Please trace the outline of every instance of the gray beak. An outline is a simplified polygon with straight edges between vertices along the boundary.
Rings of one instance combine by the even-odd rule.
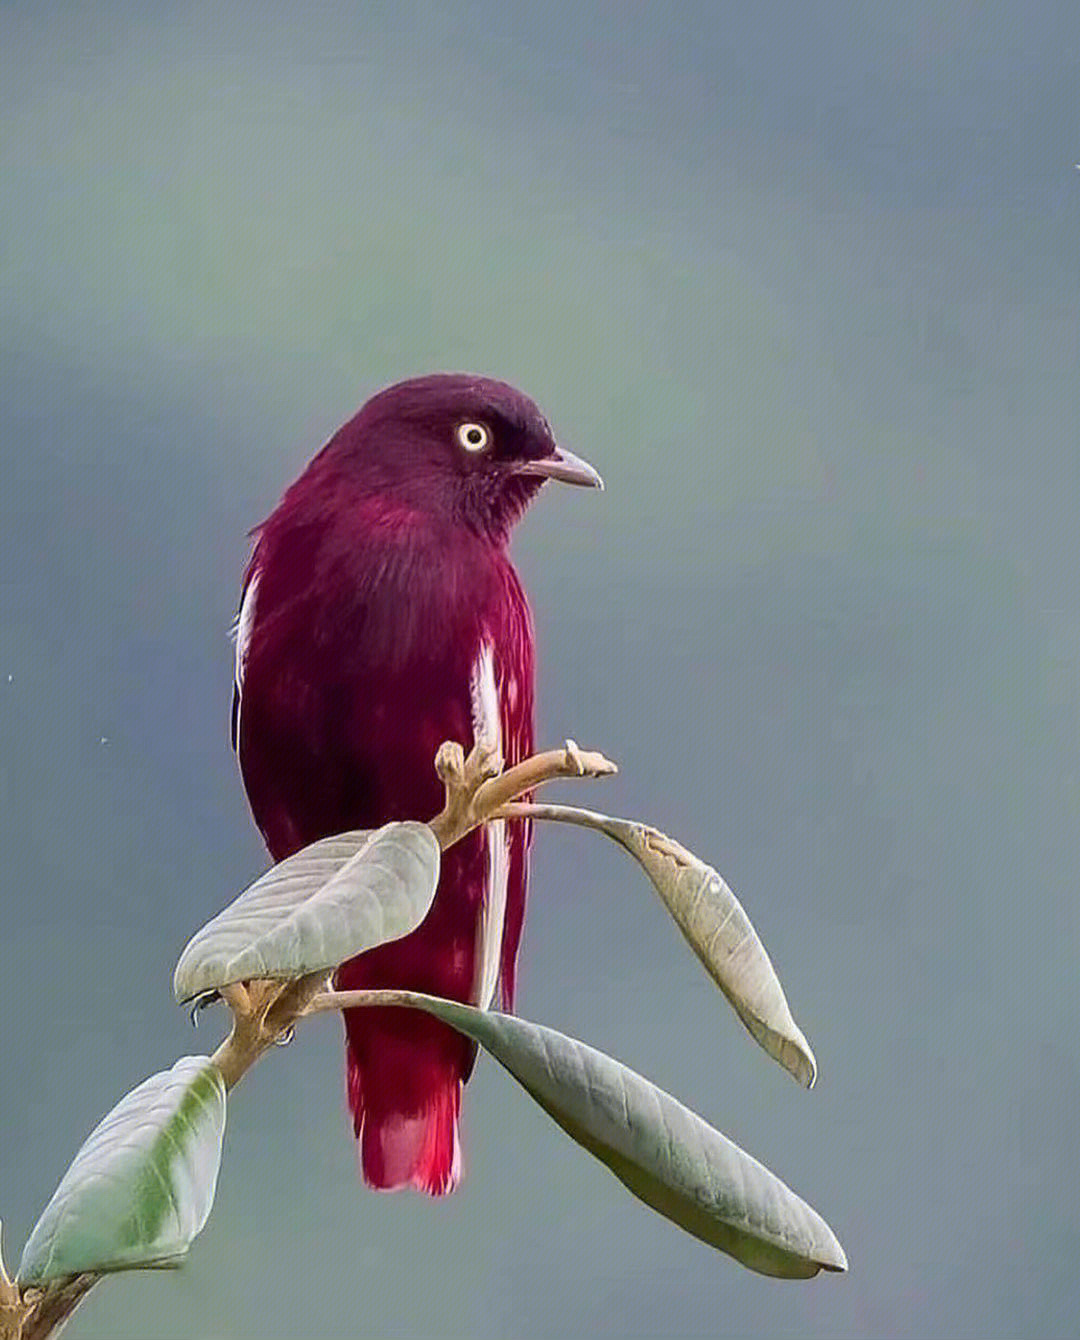
[[[566,449],[557,447],[552,455],[522,463],[517,468],[518,473],[540,476],[580,486],[603,490],[604,486],[601,476],[590,464]]]

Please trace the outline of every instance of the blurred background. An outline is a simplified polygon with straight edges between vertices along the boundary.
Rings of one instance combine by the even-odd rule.
[[[485,1060],[467,1091],[465,1186],[445,1204],[362,1191],[346,1126],[339,1026],[326,1019],[260,1066],[235,1095],[217,1205],[183,1272],[105,1281],[70,1326],[77,1338],[1072,1335],[1079,1306],[1076,1154],[1080,657],[1077,282],[1080,15],[1073,4],[612,3],[34,4],[0,5],[0,453],[0,822],[5,885],[0,953],[0,1203],[11,1261],[83,1136],[120,1094],[182,1052],[213,1048],[224,1020],[211,1014],[195,1034],[169,994],[172,966],[188,936],[265,867],[228,746],[232,621],[249,531],[333,429],[382,383],[435,368],[485,371],[522,385],[609,484],[604,496],[546,490],[515,543],[538,623],[540,738],[604,748],[623,771],[579,800],[657,823],[718,866],[755,919],[821,1064],[818,1089],[806,1095],[752,1044],[626,857],[584,833],[553,828],[538,837],[519,1008],[617,1055],[671,1090],[772,1167],[826,1216],[848,1248],[852,1273],[796,1286],[754,1277],[644,1209]]]

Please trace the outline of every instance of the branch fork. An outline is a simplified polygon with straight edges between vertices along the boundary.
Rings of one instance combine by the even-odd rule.
[[[600,1090],[607,1093],[613,1074],[622,1086],[626,1138],[640,1143],[638,1125],[660,1113],[657,1129],[667,1136],[668,1162],[639,1161],[612,1132],[609,1112],[588,1115],[595,1083],[586,1072],[584,1085],[567,1084],[562,1071],[580,1069],[585,1049],[572,1040],[530,1024],[443,999],[400,990],[335,991],[329,963],[348,956],[364,943],[346,931],[318,954],[254,953],[222,970],[212,960],[203,980],[209,985],[242,971],[280,972],[279,978],[250,978],[206,990],[199,1002],[223,998],[232,1013],[231,1031],[210,1059],[230,1090],[267,1049],[290,1040],[295,1022],[310,1015],[359,1007],[418,1006],[487,1048],[575,1140],[608,1165],[633,1193],[685,1229],[762,1273],[807,1278],[821,1269],[846,1270],[845,1254],[826,1223],[766,1170],[717,1135],[711,1156],[704,1151],[702,1130],[715,1136],[698,1118],[619,1063],[589,1051],[592,1067],[608,1065]],[[415,909],[414,926],[429,903],[438,864],[430,835],[444,851],[478,827],[499,820],[553,820],[601,831],[627,850],[641,864],[685,938],[759,1044],[807,1088],[813,1084],[817,1063],[795,1023],[771,963],[740,904],[717,873],[659,830],[572,806],[535,803],[535,789],[553,780],[605,777],[618,771],[612,762],[567,740],[562,748],[536,754],[505,771],[497,744],[480,739],[468,755],[459,743],[443,743],[434,764],[445,791],[444,806],[419,836],[425,849],[426,900]],[[25,1256],[26,1283],[10,1279],[0,1256],[0,1340],[45,1340],[67,1319],[101,1274],[63,1274],[53,1257],[55,1234],[38,1241],[36,1228]],[[717,1191],[715,1168],[746,1192],[747,1165],[762,1179],[756,1190],[766,1218],[782,1192],[792,1226],[780,1242],[731,1221],[727,1195]],[[707,1178],[694,1187],[669,1167],[672,1121],[686,1123],[684,1135],[701,1147]],[[575,1065],[553,1066],[543,1085],[514,1061],[534,1055],[539,1044],[564,1046]],[[214,1156],[219,1158],[225,1107],[217,1080],[203,1058],[188,1058],[214,1090],[217,1105]],[[284,906],[287,916],[327,886],[318,872],[308,884],[300,883]],[[68,1269],[97,1269],[112,1258],[99,1252],[67,1257]],[[135,1263],[146,1266],[167,1258],[147,1254]],[[185,1251],[198,1225],[181,1242]],[[294,976],[314,963],[319,970]],[[635,1093],[633,1117],[627,1095]],[[651,1191],[663,1186],[660,1200]],[[325,859],[319,850],[309,860]]]
[[[466,757],[461,744],[445,741],[436,755],[435,766],[447,792],[444,808],[430,823],[444,851],[481,824],[502,816],[503,808],[528,796],[541,784],[562,779],[597,778],[615,774],[618,768],[601,753],[581,750],[574,740],[567,739],[563,748],[536,754],[504,772],[498,748],[482,739]]]
[[[600,753],[582,750],[569,738],[562,748],[538,754],[505,771],[500,751],[493,743],[482,739],[467,755],[460,744],[448,741],[439,748],[434,765],[446,791],[444,807],[429,824],[444,851],[476,828],[496,818],[509,817],[516,802],[530,799],[536,787],[553,780],[609,776],[618,769]],[[295,1022],[304,1016],[340,1007],[350,997],[331,991],[332,973],[320,971],[292,980],[255,979],[224,985],[218,993],[231,1010],[232,1029],[211,1058],[230,1090],[267,1050],[290,1040]],[[44,1340],[63,1323],[100,1276],[85,1274],[53,1282],[44,1287],[23,1286],[9,1277],[0,1254],[0,1340]],[[367,993],[357,1003],[372,1004]]]
[[[97,1280],[98,1276],[89,1274],[54,1283],[43,1288],[35,1287],[21,1288],[18,1282],[9,1277],[0,1250],[0,1340],[44,1340],[62,1324]]]
[[[304,1011],[310,1000],[329,985],[330,974],[319,972],[289,982],[261,979],[231,984],[222,988],[221,995],[229,1006],[233,1019],[231,1032],[211,1057],[221,1074],[227,1089],[231,1089],[270,1046],[284,1044],[291,1039],[294,1022]]]
[[[461,745],[447,740],[436,753],[435,768],[445,787],[444,809],[429,823],[444,851],[479,826],[501,815],[504,807],[532,793],[537,786],[556,779],[608,776],[618,769],[600,753],[581,750],[573,740],[567,740],[562,748],[535,755],[504,772],[502,756],[494,743],[481,739],[467,756]],[[232,1012],[232,1030],[211,1058],[221,1073],[229,1090],[271,1046],[289,1041],[295,1022],[309,1011],[313,1001],[327,992],[332,974],[319,972],[288,982],[260,979],[223,986],[220,993]]]

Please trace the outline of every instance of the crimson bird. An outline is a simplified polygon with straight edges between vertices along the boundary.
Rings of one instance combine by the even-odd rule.
[[[511,530],[546,479],[602,488],[595,469],[557,445],[549,424],[532,400],[504,382],[474,376],[439,374],[402,382],[380,391],[335,433],[256,531],[238,614],[232,736],[252,813],[275,862],[327,835],[403,819],[428,820],[440,810],[444,794],[433,764],[438,745],[449,739],[468,749],[481,738],[499,747],[509,767],[533,750],[534,642],[529,603],[507,552]],[[436,1196],[450,1192],[460,1179],[460,1093],[475,1061],[475,1045],[438,1021],[407,1008],[346,1011],[347,1091],[364,1179],[378,1189],[412,1186]],[[521,820],[491,823],[445,851],[435,901],[419,929],[344,963],[335,977],[340,989],[401,988],[511,1010],[526,897],[529,830]]]

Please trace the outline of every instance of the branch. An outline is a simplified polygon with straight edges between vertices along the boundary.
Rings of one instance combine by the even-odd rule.
[[[508,814],[520,797],[530,795],[537,786],[557,779],[607,776],[616,773],[616,766],[600,753],[580,750],[573,740],[567,740],[563,748],[534,755],[504,773],[498,750],[482,741],[466,756],[460,744],[445,741],[436,755],[435,766],[446,790],[445,806],[430,824],[444,850],[490,819]],[[314,973],[294,981],[258,980],[226,986],[220,990],[233,1015],[232,1030],[212,1057],[230,1090],[271,1046],[289,1040],[296,1020],[311,1012],[310,1002],[326,990],[329,974]],[[522,812],[546,808],[519,806]]]
[[[82,1274],[43,1291],[28,1290],[24,1301],[30,1302],[31,1308],[21,1332],[17,1332],[21,1340],[47,1340],[67,1319],[101,1276],[94,1274]]]
[[[227,1090],[232,1089],[270,1046],[284,1044],[291,1039],[294,1021],[303,1013],[311,998],[327,986],[330,974],[320,971],[290,982],[259,980],[225,986],[221,992],[233,1015],[232,1030],[210,1058],[221,1073]]]
[[[43,1289],[35,1288],[20,1289],[19,1285],[9,1277],[0,1250],[0,1340],[44,1340],[65,1321],[99,1277],[92,1274],[83,1274]]]
[[[2,1248],[2,1241],[0,1241],[0,1340],[16,1340],[23,1335],[23,1327],[30,1314],[33,1304],[27,1299],[23,1298],[19,1289],[9,1276],[3,1261]]]
[[[482,741],[466,756],[461,745],[445,741],[436,755],[435,766],[446,790],[445,806],[430,824],[444,851],[489,819],[506,816],[544,817],[567,808],[515,804],[520,797],[530,795],[537,786],[557,779],[611,776],[617,767],[600,753],[582,750],[569,738],[563,748],[534,755],[504,773],[498,750]],[[289,1040],[296,1020],[314,1011],[312,1001],[327,999],[328,973],[315,973],[289,983],[262,979],[223,987],[221,993],[233,1015],[231,1032],[211,1057],[230,1090],[270,1047]]]
[[[598,752],[581,751],[571,739],[562,748],[534,755],[504,773],[498,750],[482,741],[466,756],[461,745],[448,741],[439,748],[434,764],[447,792],[444,808],[429,824],[444,851],[477,827],[506,813],[538,786],[556,779],[614,775],[617,767]],[[355,1005],[394,1004],[395,992],[335,992],[329,989],[332,974],[320,971],[291,981],[256,979],[223,986],[219,994],[231,1010],[231,1031],[210,1058],[222,1075],[226,1089],[232,1089],[269,1048],[290,1041],[296,1020],[312,1014]],[[62,1324],[100,1276],[89,1273],[37,1287],[23,1288],[8,1277],[0,1255],[0,1340],[44,1340]]]
[[[381,1007],[411,1004],[412,992],[389,989],[363,989],[343,991],[328,989],[315,995],[306,1007],[304,1013],[305,1017],[326,1012],[332,1012],[361,1007]]]
[[[500,818],[522,818],[570,824],[605,833],[610,833],[611,821],[608,816],[585,808],[558,804],[542,804],[523,801],[513,801],[501,806],[495,817]]]

